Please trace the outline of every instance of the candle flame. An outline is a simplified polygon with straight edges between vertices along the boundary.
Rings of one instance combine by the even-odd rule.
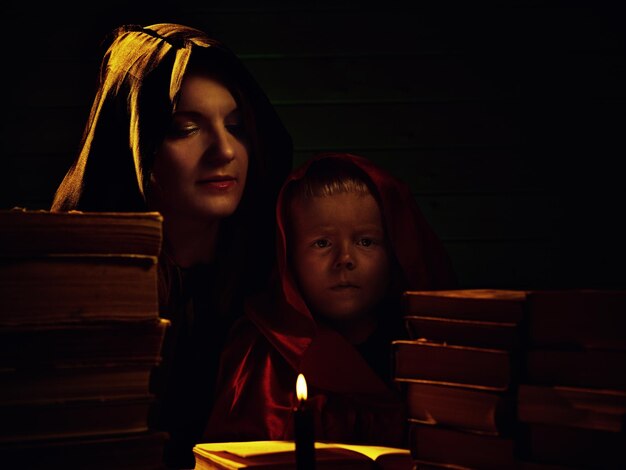
[[[303,375],[304,374],[299,374],[297,378],[296,385],[296,391],[297,397],[299,401],[303,401],[307,399],[307,388],[306,381]]]

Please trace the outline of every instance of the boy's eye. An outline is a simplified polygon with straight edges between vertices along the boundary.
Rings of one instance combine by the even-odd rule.
[[[362,246],[367,247],[372,246],[370,245],[374,244],[374,240],[369,238],[361,238],[359,242]]]
[[[330,246],[330,242],[329,241],[324,239],[319,239],[321,240],[316,240],[313,245],[316,247],[323,248]]]

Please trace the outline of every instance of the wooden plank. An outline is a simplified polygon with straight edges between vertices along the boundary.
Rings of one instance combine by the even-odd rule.
[[[623,80],[626,73],[626,62],[623,56],[612,53],[593,55],[581,53],[557,56],[544,65],[545,72],[540,76],[533,75],[515,76],[513,71],[478,61],[468,55],[449,55],[349,57],[326,56],[314,57],[247,58],[243,61],[275,104],[396,102],[401,101],[412,102],[489,101],[500,100],[509,102],[521,96],[537,98],[550,90],[551,98],[567,98],[578,103],[592,99],[623,100],[626,96]],[[18,85],[29,92],[20,94],[19,107],[85,107],[90,105],[96,89],[98,63],[94,60],[74,58],[69,60],[42,59],[28,65],[28,71]],[[522,96],[519,85],[523,80],[525,84]],[[576,80],[564,79],[574,76]]]
[[[329,8],[306,7],[302,8],[265,9],[259,8],[244,12],[233,9],[213,9],[205,3],[195,8],[187,6],[180,16],[181,20],[212,32],[216,37],[221,38],[237,53],[243,55],[325,55],[329,54],[346,55],[395,54],[408,51],[428,54],[450,52],[455,48],[444,39],[446,35],[441,33],[441,28],[447,24],[442,14],[434,12],[410,13],[403,9],[393,8],[386,9],[348,6]]]
[[[278,113],[292,135],[296,148],[344,147],[397,148],[432,146],[496,146],[517,144],[520,138],[516,123],[515,108],[508,103],[481,103],[467,102],[445,103],[399,103],[372,103],[349,105],[317,105],[277,106]],[[7,143],[6,152],[17,152],[35,153],[43,151],[55,152],[71,152],[77,147],[88,112],[87,108],[17,108],[7,127],[12,139]],[[33,114],[37,114],[37,119],[32,119]]]
[[[536,191],[550,187],[550,173],[536,171],[541,159],[513,148],[491,148],[391,149],[387,150],[355,149],[349,151],[366,157],[408,184],[416,195],[443,194],[453,194]],[[39,153],[20,153],[2,155],[2,160],[15,172],[33,177],[35,173],[56,174],[69,167],[74,157],[74,152],[58,153],[43,152]],[[294,167],[302,164],[316,152],[296,152],[294,156]],[[320,153],[332,149],[319,149]]]
[[[98,74],[98,64],[94,61],[83,61],[76,59],[63,61],[51,59],[44,59],[28,65],[29,72],[24,77],[19,86],[29,92],[21,94],[16,106],[24,108],[89,108],[97,90]]]
[[[516,193],[474,194],[417,196],[416,199],[424,215],[439,235],[446,240],[453,239],[492,241],[528,240],[533,241],[550,239],[554,233],[554,204],[541,192]]]
[[[355,147],[343,151],[364,156],[407,183],[415,194],[444,193],[474,193],[534,191],[547,187],[550,183],[551,172],[547,171],[545,161],[533,152],[525,151],[515,147],[483,147],[376,149]],[[320,148],[313,151],[296,151],[294,155],[294,166],[299,166],[316,153],[335,151],[331,148]],[[536,171],[540,164],[545,171]]]
[[[278,104],[375,102],[395,102],[399,101],[418,102],[509,99],[515,96],[514,85],[501,76],[494,76],[491,70],[468,64],[467,58],[458,56],[428,56],[412,57],[389,56],[385,57],[327,57],[256,59],[245,59],[245,63],[272,101]],[[97,62],[76,59],[64,61],[50,59],[28,64],[29,71],[19,86],[32,91],[22,96],[19,105],[37,107],[62,107],[89,106],[96,91],[97,77]]]
[[[492,241],[448,241],[445,244],[462,287],[469,288],[540,288],[546,286],[556,285],[560,282],[558,268],[555,264],[553,247],[549,242],[511,241],[504,241],[500,242]]]
[[[184,6],[161,2],[121,4],[112,0],[104,4],[72,5],[57,2],[49,7],[39,6],[35,14],[25,5],[11,5],[13,18],[27,17],[39,34],[22,38],[28,49],[37,49],[40,54],[51,57],[91,56],[98,48],[101,41],[113,27],[123,23],[149,24],[161,21],[178,21],[205,29],[231,46],[235,52],[245,55],[326,54],[418,53],[425,54],[457,52],[461,50],[481,51],[498,49],[545,53],[547,44],[552,51],[596,50],[620,47],[621,37],[605,33],[617,27],[616,11],[609,7],[587,6],[504,5],[491,5],[488,10],[474,5],[465,7],[458,5],[454,8],[427,8],[414,5],[362,6],[319,4],[297,6],[263,2],[252,5],[217,4],[213,2],[186,2]],[[41,41],[52,34],[56,37],[54,41]],[[81,22],[72,21],[77,16]]]
[[[315,57],[288,57],[272,59],[258,58],[244,59],[245,63],[267,93],[271,100],[278,103],[300,103],[319,102],[323,103],[387,101],[428,102],[438,101],[511,99],[517,95],[517,88],[510,78],[503,75],[503,70],[479,65],[466,56],[458,55],[428,55],[416,56],[390,55],[381,56],[339,57],[335,56]]]
[[[300,149],[324,147],[399,148],[426,146],[493,146],[518,144],[520,137],[514,107],[507,103],[500,102],[482,103],[467,102],[447,103],[408,103],[400,102],[395,104],[385,103],[374,103],[347,105],[317,105],[279,106],[278,112],[293,137],[296,148]]]

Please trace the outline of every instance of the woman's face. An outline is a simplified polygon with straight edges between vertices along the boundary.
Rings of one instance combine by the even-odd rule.
[[[248,168],[248,150],[242,113],[230,91],[217,80],[209,75],[190,72],[183,80],[178,104],[169,129],[157,152],[151,178],[151,193],[154,198],[155,209],[161,211],[165,217],[172,216],[177,218],[186,217],[216,220],[232,215],[241,201],[245,186]]]

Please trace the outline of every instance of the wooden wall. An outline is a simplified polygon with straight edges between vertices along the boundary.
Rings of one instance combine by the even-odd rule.
[[[560,287],[626,287],[623,209],[625,191],[620,162],[624,157],[626,68],[624,18],[617,9],[593,6],[597,2],[512,2],[503,7],[458,6],[443,1],[436,10],[411,1],[410,9],[383,1],[375,8],[333,1],[293,2],[206,2],[111,2],[80,7],[13,5],[9,17],[15,20],[1,50],[9,55],[3,71],[5,103],[2,121],[0,207],[48,208],[53,193],[74,156],[92,97],[100,55],[99,40],[117,24],[178,21],[205,29],[225,41],[241,56],[270,96],[294,139],[296,165],[318,151],[343,150],[368,156],[410,184],[420,206],[448,248],[463,287],[555,288]]]

